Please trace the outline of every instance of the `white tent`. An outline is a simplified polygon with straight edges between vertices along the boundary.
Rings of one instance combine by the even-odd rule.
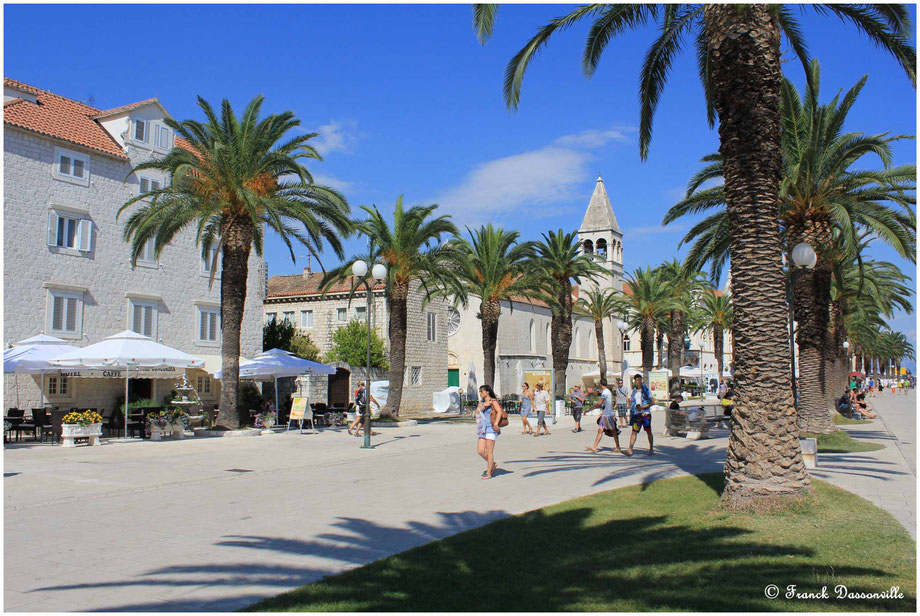
[[[106,338],[101,342],[71,351],[51,360],[50,364],[65,367],[92,368],[125,367],[125,438],[127,433],[129,404],[128,399],[128,381],[132,368],[170,367],[183,368],[201,368],[204,364],[204,360],[157,342],[148,337],[130,330],[127,330]]]
[[[4,351],[4,373],[25,374],[41,374],[41,404],[44,405],[44,375],[48,372],[58,372],[61,368],[50,364],[49,360],[66,353],[77,349],[77,347],[67,344],[63,339],[41,334],[18,342],[14,346]],[[17,407],[19,404],[19,387],[17,375],[16,379],[17,393]]]

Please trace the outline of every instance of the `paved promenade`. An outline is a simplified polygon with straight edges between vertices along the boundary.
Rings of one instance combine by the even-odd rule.
[[[247,439],[193,439],[176,442],[111,443],[97,448],[15,447],[5,450],[5,609],[13,611],[228,611],[334,573],[507,516],[587,494],[667,477],[722,470],[727,431],[703,442],[657,436],[656,456],[646,456],[642,434],[633,458],[611,453],[612,439],[603,440],[608,449],[595,455],[583,450],[593,441],[593,431],[573,435],[569,418],[548,437],[524,437],[514,418],[496,446],[501,470],[488,482],[478,478],[484,466],[476,455],[474,425],[441,422],[409,428],[382,429],[373,451],[359,449],[360,440],[335,431],[307,435],[283,434]],[[886,458],[894,449],[890,447],[859,462],[864,479],[851,489],[871,499],[866,485],[914,485],[914,477]],[[821,459],[821,476],[844,486],[844,464]],[[655,433],[661,433],[661,416],[656,414]],[[914,520],[915,503],[907,503]]]

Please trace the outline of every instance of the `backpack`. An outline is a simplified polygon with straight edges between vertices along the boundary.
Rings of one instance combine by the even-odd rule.
[[[366,389],[360,389],[355,392],[355,404],[362,407],[365,403]]]

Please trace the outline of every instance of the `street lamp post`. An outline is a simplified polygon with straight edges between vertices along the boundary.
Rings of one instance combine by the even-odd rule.
[[[624,320],[619,320],[616,325],[621,335],[621,360],[620,364],[621,368],[621,376],[626,383],[626,377],[624,365],[625,357],[625,332],[627,331],[628,325]]]
[[[364,284],[366,291],[367,308],[365,317],[367,322],[367,352],[366,375],[364,402],[364,443],[361,448],[371,449],[371,422],[370,391],[371,343],[371,322],[372,300],[371,287],[368,276],[368,264],[360,259],[353,264],[352,269],[354,276]],[[379,263],[372,266],[371,275],[374,280],[381,281],[387,277],[387,268]]]
[[[803,268],[812,269],[816,266],[817,256],[814,250],[809,244],[802,242],[794,247],[791,254],[792,262],[790,269],[790,275],[786,279],[787,302],[788,308],[789,332],[792,388],[793,392],[793,400],[796,410],[798,403],[798,391],[796,379],[795,340],[794,315],[794,285]],[[783,258],[785,263],[785,254]]]

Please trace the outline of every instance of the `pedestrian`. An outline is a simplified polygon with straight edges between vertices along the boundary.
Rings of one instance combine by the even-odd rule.
[[[526,381],[523,385],[523,389],[521,395],[521,413],[523,431],[522,434],[533,434],[532,427],[528,419],[531,415],[533,406],[534,394],[529,390],[529,385]]]
[[[361,428],[363,425],[363,414],[366,407],[371,403],[375,404],[379,410],[380,406],[376,400],[366,389],[365,383],[361,382],[354,395],[355,411],[355,418],[351,425],[347,428],[347,432],[351,435],[360,436]]]
[[[598,401],[591,410],[599,408],[602,410],[600,418],[598,420],[598,428],[596,438],[592,447],[586,447],[586,450],[597,454],[597,448],[602,438],[606,434],[612,436],[615,441],[615,452],[622,452],[618,439],[620,431],[617,425],[616,417],[613,407],[613,394],[606,385],[602,385],[602,390]]]
[[[872,377],[869,377],[867,382],[868,384],[868,388],[869,396],[873,398],[875,391],[875,382]]]
[[[494,449],[496,441],[501,432],[500,425],[504,412],[490,385],[483,385],[478,389],[481,399],[477,409],[477,435],[478,439],[477,452],[486,461],[486,470],[481,474],[481,479],[491,479],[498,465],[494,460]]]
[[[730,417],[734,407],[735,392],[732,386],[728,386],[727,389],[722,398],[723,414],[726,417]]]
[[[627,416],[629,394],[624,386],[622,378],[617,378],[617,388],[615,393],[616,405],[616,412],[620,426],[619,427],[624,428],[628,427]]]
[[[653,442],[651,427],[651,411],[652,399],[649,389],[643,382],[642,374],[635,374],[633,382],[633,389],[630,398],[630,408],[631,414],[630,423],[632,427],[629,446],[626,455],[632,457],[634,445],[640,430],[645,429],[649,444],[649,455],[654,455]]]
[[[892,379],[889,379],[892,392],[893,396],[897,394],[898,385],[897,380],[896,378]]]
[[[724,378],[722,378],[720,384],[718,392],[718,396],[720,399],[724,397],[725,393],[728,389],[726,381]]]
[[[584,405],[586,399],[584,395],[581,391],[580,386],[576,385],[572,389],[569,396],[573,418],[575,422],[575,428],[572,432],[581,432],[582,429],[580,424]]]
[[[537,428],[534,437],[540,436],[540,430],[543,429],[545,435],[550,435],[546,422],[546,415],[548,411],[550,403],[550,395],[544,388],[542,383],[538,382],[536,385],[536,390],[533,395],[534,407],[538,417]]]

